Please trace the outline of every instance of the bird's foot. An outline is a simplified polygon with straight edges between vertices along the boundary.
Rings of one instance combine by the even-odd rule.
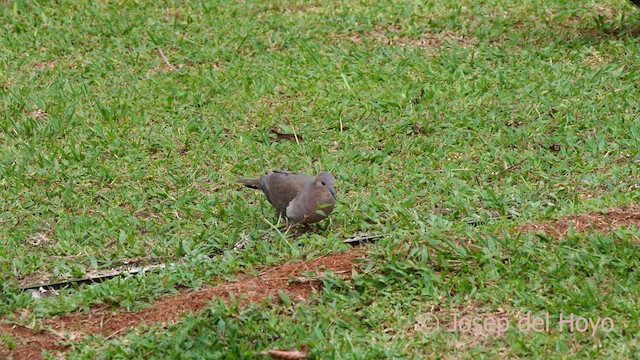
[[[305,232],[316,232],[314,231],[318,230],[318,228],[310,225],[306,223],[304,224],[305,230]]]

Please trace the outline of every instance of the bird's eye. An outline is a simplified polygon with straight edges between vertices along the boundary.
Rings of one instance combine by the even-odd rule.
[[[321,184],[326,186],[326,183],[323,181],[321,181]]]

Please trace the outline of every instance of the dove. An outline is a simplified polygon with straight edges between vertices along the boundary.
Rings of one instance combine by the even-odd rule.
[[[276,208],[280,216],[285,217],[291,221],[305,225],[323,220],[334,210],[336,196],[334,188],[335,180],[334,176],[327,172],[321,172],[315,177],[300,173],[285,171],[273,171],[262,176],[258,179],[252,178],[245,178],[236,180],[247,187],[262,190],[271,204]]]

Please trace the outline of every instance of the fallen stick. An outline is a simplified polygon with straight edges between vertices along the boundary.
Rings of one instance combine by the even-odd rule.
[[[163,269],[167,266],[164,264],[157,264],[140,267],[136,267],[123,271],[115,271],[111,270],[102,272],[99,272],[95,275],[80,278],[48,283],[38,283],[25,286],[20,288],[21,291],[37,290],[41,287],[48,290],[53,290],[61,288],[71,284],[79,284],[98,283],[120,276],[129,276]],[[173,268],[173,263],[168,266]]]
[[[354,246],[359,245],[362,243],[372,243],[379,239],[388,236],[386,235],[372,235],[370,236],[366,236],[353,238],[344,240],[343,242],[350,245]]]

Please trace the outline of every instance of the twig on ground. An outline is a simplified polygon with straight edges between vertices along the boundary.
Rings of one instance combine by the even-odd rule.
[[[21,291],[26,291],[39,289],[41,287],[48,291],[60,289],[71,284],[78,284],[99,283],[109,279],[121,276],[132,276],[158,270],[165,269],[167,265],[163,263],[164,264],[156,264],[145,266],[132,268],[121,271],[117,271],[107,270],[103,272],[99,272],[94,275],[82,278],[78,278],[49,283],[38,283],[26,286],[20,288]],[[168,265],[169,268],[170,268],[176,265],[172,263]]]
[[[180,67],[177,68],[170,63],[161,49],[162,48],[157,47],[157,50],[160,55],[167,66],[170,70],[175,71],[179,70]]]
[[[349,239],[344,240],[343,242],[350,245],[354,246],[359,245],[362,243],[370,243],[374,242],[379,239],[388,236],[386,235],[370,235],[372,236],[367,236],[357,237]]]

